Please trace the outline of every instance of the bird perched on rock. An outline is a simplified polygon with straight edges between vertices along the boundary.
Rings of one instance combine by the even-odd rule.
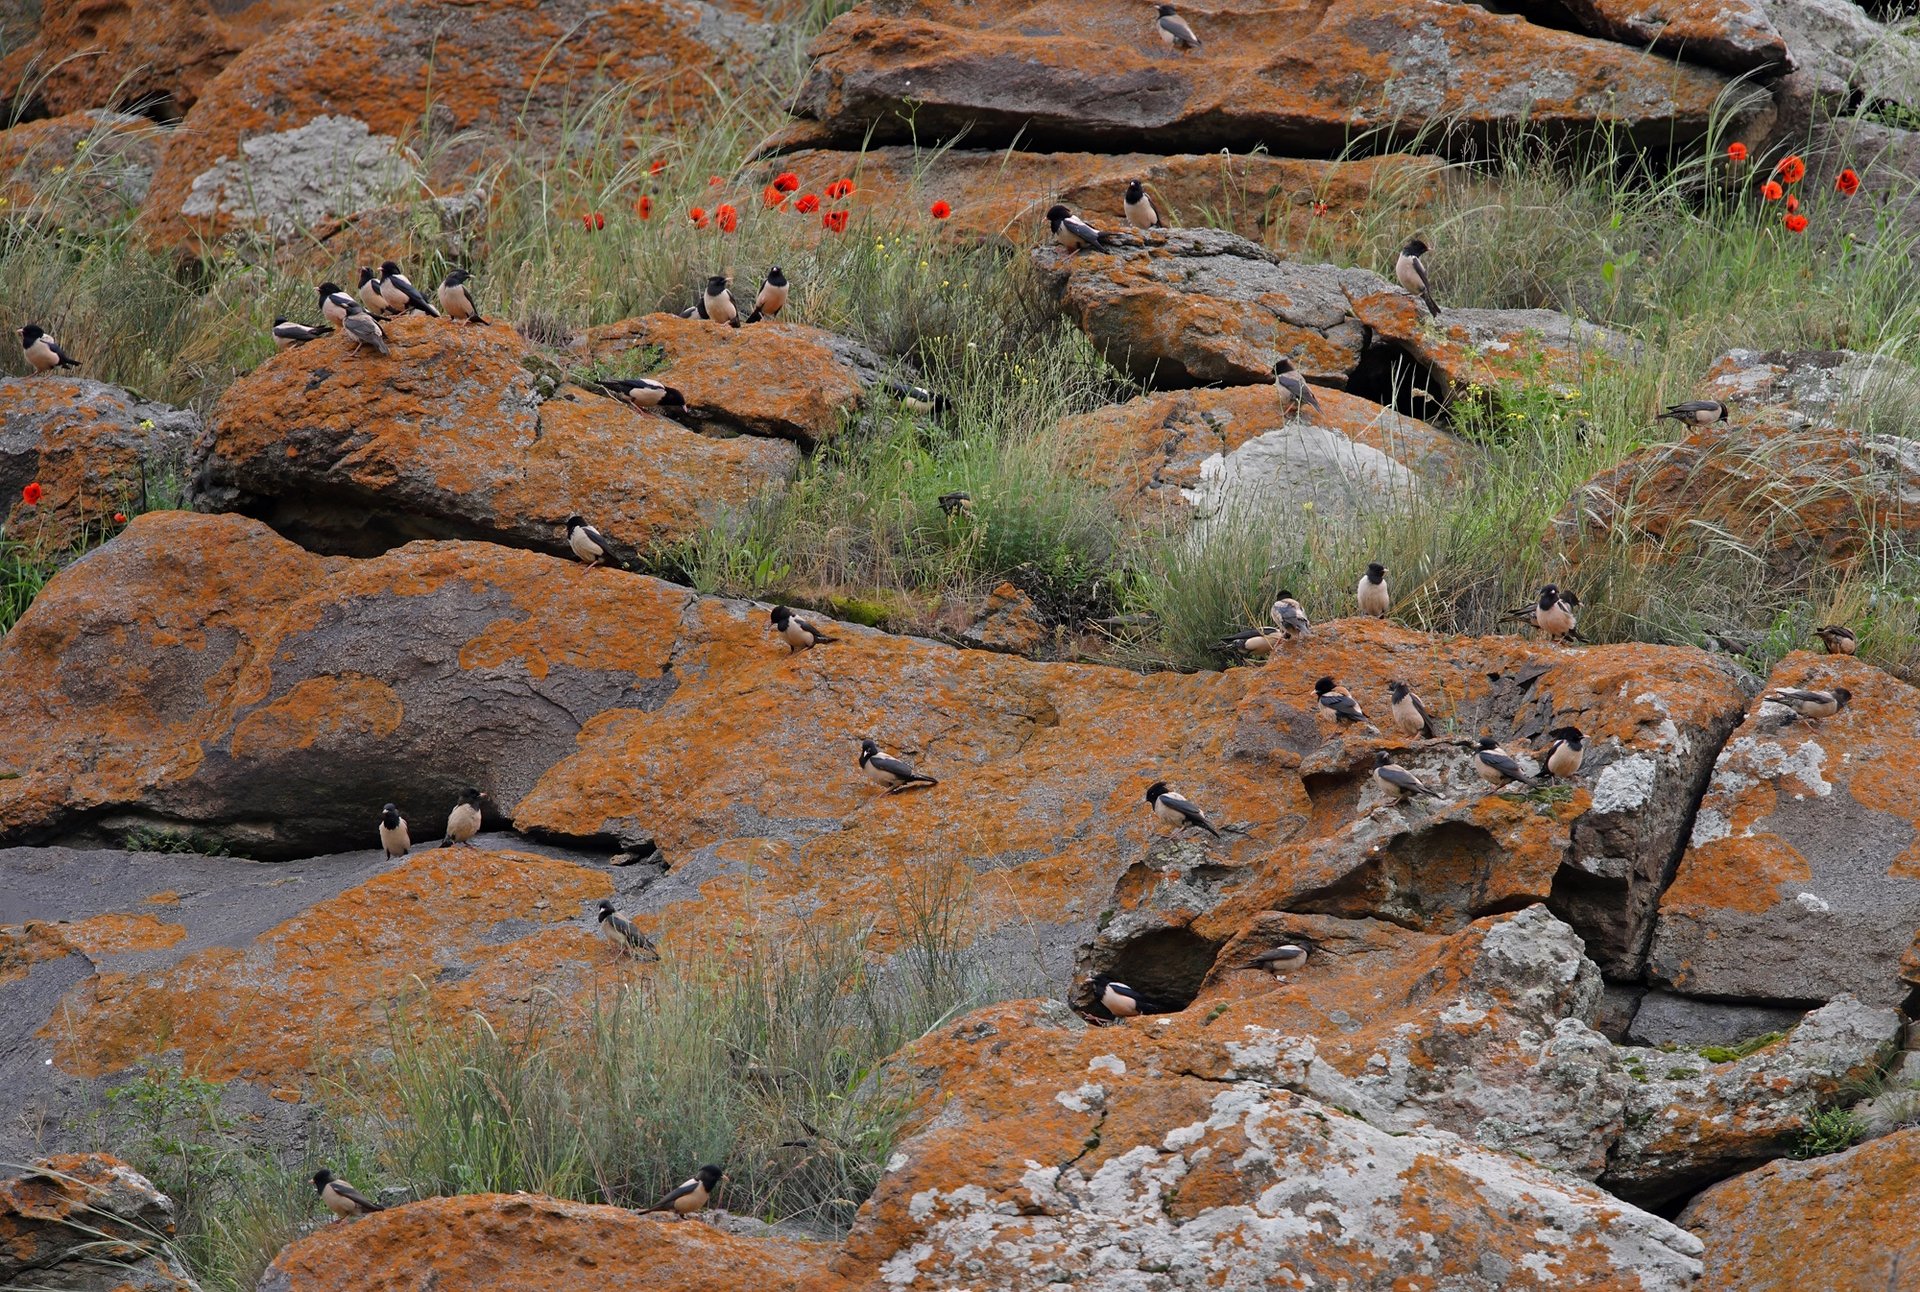
[[[462,793],[459,800],[450,812],[441,846],[445,848],[459,844],[472,847],[471,841],[483,825],[482,801],[484,797],[478,787],[467,787]]]
[[[1427,785],[1411,772],[1395,763],[1391,751],[1379,750],[1376,754],[1372,778],[1396,801],[1423,796],[1438,799],[1444,796]]]
[[[1424,260],[1430,249],[1420,238],[1409,239],[1399,252],[1395,264],[1395,278],[1404,289],[1424,302],[1431,314],[1437,317],[1441,311],[1433,294],[1430,275]]]
[[[788,645],[790,654],[799,652],[821,643],[833,643],[840,639],[828,635],[812,623],[795,615],[784,605],[776,605],[771,609],[769,618],[774,632]]]
[[[1249,966],[1270,971],[1280,976],[1304,966],[1308,958],[1308,949],[1296,944],[1288,943],[1276,947],[1253,958]]]
[[[382,290],[382,286],[378,273],[370,267],[362,266],[359,271],[358,293],[359,301],[363,308],[376,317],[384,317],[391,312]]]
[[[432,317],[440,317],[439,312],[401,271],[396,263],[390,260],[382,263],[379,290],[388,308],[396,314],[412,311],[422,312]]]
[[[327,280],[318,286],[320,308],[324,319],[336,327],[343,326],[351,309],[357,302],[336,283]]]
[[[1405,735],[1431,737],[1434,733],[1430,718],[1421,699],[1404,681],[1389,681],[1388,691],[1391,704],[1390,711],[1395,727]]]
[[[1240,631],[1215,643],[1216,650],[1265,658],[1271,656],[1288,637],[1279,627],[1264,626]]]
[[[611,540],[595,527],[586,523],[583,517],[575,513],[565,520],[565,531],[570,550],[591,569],[602,562],[615,569],[625,568],[615,551]]]
[[[917,785],[933,786],[939,784],[936,778],[919,773],[905,760],[885,754],[872,738],[862,738],[858,766],[876,783],[886,787],[889,794]]]
[[[1323,676],[1316,681],[1314,688],[1321,711],[1332,716],[1340,723],[1357,723],[1370,725],[1363,710],[1349,690],[1335,682],[1331,676]]]
[[[400,814],[396,805],[390,802],[383,806],[378,828],[379,839],[385,856],[389,859],[406,856],[411,846],[406,821]]]
[[[1708,425],[1728,419],[1729,407],[1725,402],[1713,400],[1697,400],[1677,403],[1667,407],[1656,417],[1656,421],[1663,419],[1671,419],[1683,424]]]
[[[466,269],[455,269],[446,276],[437,292],[441,307],[449,318],[473,325],[488,326],[488,321],[481,316],[473,299],[469,285],[471,277]]]
[[[326,325],[310,326],[290,321],[284,316],[276,316],[270,333],[277,349],[284,350],[313,341],[334,331],[334,327]]]
[[[1092,980],[1096,1000],[1115,1020],[1139,1016],[1149,1011],[1147,1003],[1141,994],[1131,987],[1104,976],[1098,976]]]
[[[391,354],[384,329],[376,319],[356,302],[352,302],[346,312],[342,327],[344,333],[357,350],[363,346],[371,346],[384,356]]]
[[[1156,28],[1163,43],[1175,50],[1197,49],[1201,47],[1201,42],[1187,23],[1179,17],[1173,4],[1159,3],[1157,7],[1157,19]]]
[[[1535,604],[1509,613],[1508,617],[1524,619],[1537,629],[1553,639],[1576,638],[1578,597],[1573,594],[1563,593],[1554,583],[1543,586]]]
[[[1835,624],[1817,628],[1814,634],[1822,641],[1827,653],[1851,656],[1857,654],[1858,644],[1856,634],[1848,627]]]
[[[781,266],[775,265],[770,268],[756,298],[754,309],[745,321],[752,323],[777,316],[786,305],[789,293],[789,285]]]
[[[1096,229],[1085,221],[1073,215],[1065,205],[1057,204],[1047,210],[1046,216],[1056,244],[1070,251],[1077,251],[1083,248],[1104,252],[1109,251],[1105,243],[1110,236]]]
[[[648,378],[632,378],[603,381],[596,383],[602,390],[642,411],[653,412],[665,407],[686,407],[685,397],[678,389]]]
[[[1380,562],[1373,562],[1368,565],[1357,586],[1356,597],[1361,614],[1373,617],[1386,617],[1390,608],[1391,600],[1385,577],[1388,571]]]
[[[1784,688],[1767,691],[1763,696],[1763,700],[1785,706],[1790,711],[1787,722],[1799,719],[1818,720],[1834,716],[1848,705],[1853,697],[1851,691],[1842,686],[1835,686],[1825,690]]]
[[[634,924],[628,917],[618,912],[610,899],[601,899],[597,909],[597,933],[616,948],[615,960],[624,955],[642,954],[648,959],[657,961],[661,958],[655,945]]]
[[[1584,737],[1579,728],[1572,726],[1562,726],[1550,730],[1547,735],[1553,739],[1542,760],[1545,770],[1552,776],[1563,779],[1570,779],[1579,771],[1584,755]]]
[[[1274,363],[1274,385],[1284,415],[1290,415],[1304,406],[1320,411],[1321,406],[1310,384],[1295,371],[1291,360],[1283,356]]]
[[[1536,783],[1534,778],[1523,770],[1518,762],[1501,748],[1496,740],[1482,737],[1472,749],[1475,769],[1481,777],[1497,790],[1514,783],[1530,786]]]
[[[728,277],[724,275],[710,275],[707,280],[698,308],[700,318],[734,327],[740,327],[740,313],[730,294]]]
[[[702,1210],[708,1206],[719,1181],[724,1177],[724,1171],[719,1165],[708,1164],[700,1167],[694,1176],[667,1194],[641,1214],[664,1211],[673,1212],[677,1219]]]
[[[961,516],[972,518],[974,514],[974,505],[972,495],[965,491],[953,491],[939,496],[937,502],[942,512],[950,519]]]
[[[950,409],[950,401],[945,395],[934,392],[924,387],[888,379],[883,382],[884,388],[910,410],[919,414],[944,414]]]
[[[1312,627],[1299,602],[1289,591],[1283,589],[1276,594],[1276,599],[1270,609],[1270,617],[1281,629],[1284,636],[1289,640],[1305,635]]]
[[[48,334],[38,324],[30,323],[16,330],[23,346],[23,355],[28,365],[38,374],[59,368],[79,366],[79,361],[70,355]]]
[[[1136,178],[1129,181],[1123,197],[1123,215],[1129,225],[1144,230],[1162,226],[1162,222],[1154,205],[1146,192],[1142,181]]]
[[[328,1169],[323,1168],[314,1174],[312,1181],[323,1204],[340,1220],[386,1210],[384,1206],[367,1198],[346,1181],[337,1177]]]
[[[1220,832],[1193,802],[1169,788],[1164,781],[1156,781],[1145,791],[1145,799],[1153,815],[1160,821],[1178,829],[1193,826],[1203,829],[1213,837],[1220,838]]]

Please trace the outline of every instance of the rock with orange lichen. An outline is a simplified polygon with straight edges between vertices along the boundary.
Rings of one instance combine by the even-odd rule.
[[[1920,692],[1857,658],[1796,653],[1779,662],[1769,679],[1770,688],[1849,688],[1854,698],[1837,716],[1816,722],[1793,720],[1781,704],[1757,699],[1744,724],[1721,751],[1674,882],[1662,898],[1649,969],[1653,981],[1699,996],[1793,1002],[1830,1000],[1845,992],[1876,1005],[1900,1005],[1920,978]]]
[[[1920,1129],[1906,1129],[1840,1153],[1801,1161],[1780,1160],[1714,1186],[1693,1199],[1678,1220],[1705,1242],[1705,1274],[1699,1292],[1803,1292],[1814,1288],[1868,1292],[1904,1292],[1920,1271],[1920,1236],[1911,1224],[1915,1180],[1920,1177]]]
[[[125,390],[82,378],[38,376],[0,380],[0,508],[0,533],[42,551],[59,552],[108,535],[120,528],[113,515],[135,513],[145,506],[150,487],[178,472],[202,423],[195,413],[141,400]],[[36,482],[42,491],[38,502],[28,503],[22,490]]]
[[[241,229],[283,237],[365,207],[414,196],[423,184],[439,194],[467,184],[489,162],[546,151],[569,137],[597,94],[638,78],[646,91],[619,102],[659,121],[688,120],[713,102],[713,85],[738,83],[732,59],[766,55],[775,35],[748,4],[722,3],[689,10],[645,0],[598,5],[582,0],[501,0],[479,6],[459,0],[340,0],[252,45],[206,85],[161,160],[141,224],[157,244],[192,247]],[[413,151],[424,128],[434,139],[434,148]]]
[[[1181,53],[1161,44],[1151,11],[1134,6],[1077,14],[1070,23],[1023,0],[919,0],[907,6],[865,2],[835,20],[813,45],[814,65],[794,104],[820,141],[856,148],[871,135],[879,143],[963,139],[970,146],[1129,148],[1148,136],[1162,152],[1242,152],[1260,148],[1297,155],[1328,156],[1358,134],[1379,130],[1392,139],[1411,139],[1429,130],[1478,137],[1524,126],[1560,135],[1612,128],[1663,147],[1702,135],[1743,97],[1722,74],[1472,6],[1425,0],[1389,9],[1361,0],[1236,3],[1189,15],[1205,48]]]
[[[342,1287],[429,1288],[485,1288],[500,1292],[539,1292],[544,1289],[642,1287],[674,1292],[731,1292],[746,1287],[773,1292],[848,1292],[855,1286],[828,1272],[829,1244],[785,1239],[738,1237],[699,1220],[676,1222],[609,1206],[590,1205],[525,1194],[480,1194],[428,1200],[392,1208],[345,1225],[327,1226],[283,1249],[260,1279],[259,1292],[333,1292]]]
[[[174,1211],[172,1201],[124,1163],[105,1154],[65,1154],[42,1159],[0,1181],[0,1286],[59,1289],[65,1292],[198,1292],[191,1275],[170,1249]]]
[[[1421,400],[1448,403],[1467,396],[1473,386],[1493,392],[1508,384],[1576,389],[1597,368],[1610,365],[1630,353],[1633,343],[1620,333],[1547,309],[1494,310],[1453,308],[1443,298],[1441,315],[1434,317],[1406,291],[1388,290],[1352,300],[1352,316],[1370,332],[1377,352],[1372,358],[1376,366],[1392,370],[1385,380],[1395,389]]]
[[[319,549],[369,554],[418,538],[486,538],[566,555],[565,519],[577,512],[632,551],[687,537],[728,508],[740,507],[790,475],[799,458],[793,446],[752,435],[721,439],[556,378],[551,362],[506,326],[467,326],[415,315],[386,323],[392,355],[357,349],[337,334],[276,355],[228,388],[196,453],[202,509],[241,510]]]
[[[137,212],[147,193],[160,146],[158,129],[143,117],[91,109],[0,130],[0,215],[46,223],[80,233],[101,233]]]
[[[1631,46],[1738,73],[1782,73],[1795,66],[1786,41],[1772,23],[1765,0],[1569,0],[1567,11],[1582,30]]]

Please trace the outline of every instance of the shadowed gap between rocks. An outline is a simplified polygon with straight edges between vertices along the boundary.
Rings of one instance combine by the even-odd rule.
[[[1442,821],[1394,835],[1364,862],[1333,883],[1301,895],[1286,908],[1295,913],[1353,917],[1370,916],[1413,930],[1450,931],[1482,916],[1516,910],[1533,904],[1534,899],[1488,900],[1485,889],[1502,850],[1498,841],[1487,829],[1466,822]]]
[[[1112,949],[1102,965],[1092,971],[1131,986],[1147,1000],[1150,1013],[1175,1013],[1184,1010],[1197,996],[1224,945],[1185,928],[1161,928],[1145,932]],[[1087,1008],[1095,1003],[1089,976],[1078,994],[1085,998],[1073,1002]]]
[[[1389,408],[1411,418],[1441,426],[1447,425],[1446,405],[1437,397],[1446,384],[1434,374],[1432,369],[1397,346],[1370,335],[1348,380],[1347,389],[1349,393]]]

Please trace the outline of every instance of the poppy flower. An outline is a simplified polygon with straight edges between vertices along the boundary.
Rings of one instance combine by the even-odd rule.
[[[1330,208],[1328,203],[1320,201],[1315,201],[1311,207],[1311,214],[1316,217],[1323,217],[1329,214]]]
[[[1739,142],[1733,142],[1727,146],[1727,155],[1730,160],[1737,163],[1744,162],[1748,159],[1748,150],[1746,144]]]
[[[687,212],[689,219],[697,229],[704,229],[708,223],[708,215],[704,208],[696,207]]]
[[[829,212],[823,216],[822,226],[835,232],[844,232],[847,227],[849,216],[847,210]]]
[[[802,196],[795,201],[794,209],[801,214],[810,214],[819,208],[820,200],[816,195],[810,193]]]
[[[634,212],[643,220],[650,220],[652,208],[652,201],[650,196],[643,195],[634,202]]]
[[[791,193],[799,189],[799,179],[797,175],[789,172],[780,174],[773,182],[773,187],[784,193]]]
[[[856,187],[850,179],[840,179],[827,186],[824,192],[829,199],[838,200],[851,194]]]
[[[1796,197],[1789,196],[1786,200],[1786,205],[1785,209],[1790,213],[1798,211],[1799,207],[1799,203]]]
[[[725,181],[720,175],[711,175],[708,182],[710,187],[719,187],[723,185]]]
[[[1795,233],[1802,233],[1807,229],[1809,222],[1806,216],[1799,214],[1789,214],[1784,217],[1783,223],[1789,231]]]
[[[1836,179],[1835,184],[1836,191],[1845,196],[1853,196],[1858,190],[1860,186],[1859,176],[1850,167],[1842,171]]]
[[[946,220],[952,215],[952,209],[950,204],[943,200],[937,200],[931,205],[930,212],[933,218],[937,220]]]
[[[1761,195],[1767,201],[1771,202],[1780,200],[1784,194],[1784,190],[1779,183],[1769,179],[1761,188]]]
[[[657,159],[650,163],[648,170],[649,176],[657,176],[663,172],[668,163],[663,159]]]
[[[787,194],[775,186],[769,185],[763,191],[763,200],[765,205],[770,208],[778,207],[784,204],[787,199]]]
[[[592,212],[581,215],[583,225],[588,232],[603,230],[605,226],[605,219],[603,214],[599,212]]]
[[[730,204],[723,204],[717,208],[714,214],[715,222],[723,232],[731,233],[737,228],[738,213],[735,207]]]
[[[1786,184],[1790,185],[1798,182],[1805,177],[1807,167],[1803,159],[1797,155],[1789,155],[1778,163],[1776,170],[1781,180]]]
[[[26,485],[22,491],[23,502],[29,505],[39,504],[44,495],[44,490],[38,482],[33,482]]]
[[[112,521],[116,524],[123,525],[127,523],[127,518],[125,514],[120,512],[113,513]]]

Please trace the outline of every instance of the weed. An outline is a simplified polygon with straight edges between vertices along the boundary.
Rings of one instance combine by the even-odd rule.
[[[1796,1158],[1804,1159],[1842,1152],[1861,1141],[1868,1129],[1862,1119],[1849,1108],[1829,1107],[1814,1110],[1791,1154]]]
[[[1785,1034],[1781,1032],[1769,1032],[1748,1039],[1731,1046],[1712,1045],[1700,1047],[1697,1053],[1709,1063],[1726,1063],[1745,1058],[1782,1040]]]

